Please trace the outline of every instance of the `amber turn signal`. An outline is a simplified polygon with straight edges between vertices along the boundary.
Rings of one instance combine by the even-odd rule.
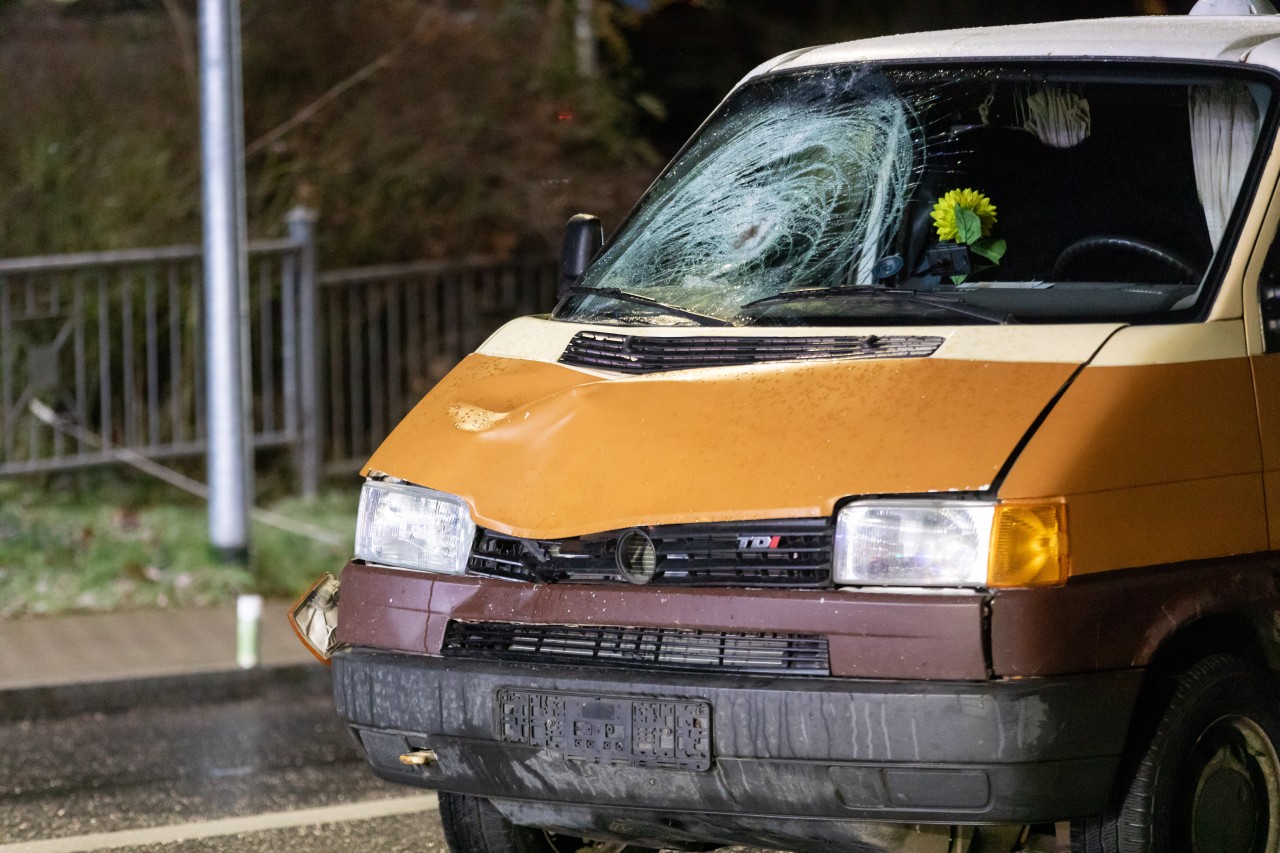
[[[1064,583],[1068,574],[1067,520],[1065,501],[1058,500],[1029,503],[1001,503],[996,506],[988,570],[988,587],[1023,587],[1058,585]]]

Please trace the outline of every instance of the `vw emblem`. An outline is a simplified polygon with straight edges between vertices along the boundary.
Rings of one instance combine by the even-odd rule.
[[[657,553],[655,545],[646,533],[638,529],[633,529],[623,534],[618,541],[616,551],[616,560],[621,575],[631,584],[642,585],[650,583],[659,573],[657,569]]]

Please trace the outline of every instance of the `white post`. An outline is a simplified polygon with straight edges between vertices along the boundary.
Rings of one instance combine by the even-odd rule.
[[[260,595],[248,594],[238,596],[236,609],[237,621],[236,646],[236,664],[243,669],[251,669],[259,666],[261,659],[261,631],[263,600]]]
[[[199,0],[205,330],[206,340],[209,527],[211,546],[225,559],[247,563],[249,540],[248,512],[252,493],[252,453],[250,415],[250,366],[248,356],[248,317],[242,88],[241,84],[239,0]]]
[[[574,25],[574,31],[576,50],[577,70],[580,77],[589,79],[597,76],[597,60],[596,31],[594,19],[593,0],[576,0],[576,9]]]

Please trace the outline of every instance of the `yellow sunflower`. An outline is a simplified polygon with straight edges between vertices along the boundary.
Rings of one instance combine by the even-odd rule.
[[[956,219],[956,206],[966,209],[977,215],[981,224],[981,233],[983,237],[989,236],[996,219],[996,208],[987,196],[973,189],[955,189],[948,192],[938,200],[932,211],[931,216],[935,223],[939,239],[944,240],[956,240],[959,234]]]

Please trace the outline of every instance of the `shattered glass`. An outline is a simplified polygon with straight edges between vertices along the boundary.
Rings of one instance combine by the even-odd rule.
[[[682,160],[682,164],[611,249],[590,282],[597,287],[680,289],[682,307],[723,316],[745,301],[765,296],[800,280],[837,284],[861,273],[866,276],[901,214],[908,193],[918,135],[917,123],[907,103],[874,77],[840,81],[836,75],[823,75],[794,97],[764,99],[756,109],[740,110],[700,138]],[[831,86],[857,92],[853,97],[833,99]]]
[[[1193,154],[1192,93],[1222,80],[1246,89],[1267,113],[1255,142],[1236,159],[1239,197],[1250,198],[1257,180],[1257,151],[1268,148],[1271,130],[1269,78],[1214,67],[1117,70],[1118,63],[1063,63],[832,66],[764,76],[737,90],[662,175],[557,310],[556,317],[593,322],[656,325],[917,325],[980,322],[989,317],[1028,322],[1098,321],[1167,322],[1185,318],[1213,291],[1218,224],[1209,225]],[[1003,256],[975,233],[942,241],[931,213],[945,193],[964,188],[987,196],[997,212],[989,238],[1000,241]],[[1049,134],[1028,129],[1028,115],[1057,102],[1082,116],[1078,127]],[[1212,132],[1201,115],[1196,133]]]

